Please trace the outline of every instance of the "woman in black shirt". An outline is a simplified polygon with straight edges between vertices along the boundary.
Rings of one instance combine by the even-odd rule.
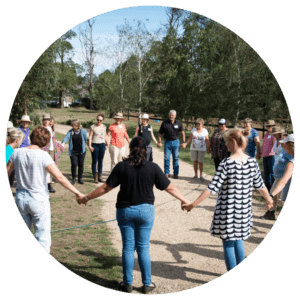
[[[159,166],[146,160],[146,143],[144,138],[140,137],[134,137],[130,143],[130,153],[128,157],[117,164],[104,184],[86,196],[78,197],[76,201],[80,204],[85,204],[90,200],[106,194],[114,188],[120,185],[120,190],[118,194],[116,204],[118,225],[121,231],[123,247],[122,253],[123,281],[119,283],[119,290],[130,293],[132,289],[134,258],[134,251],[137,250],[139,265],[142,273],[143,293],[149,293],[155,288],[155,284],[151,280],[151,262],[149,250],[151,232],[154,221],[154,199],[153,186],[155,185],[158,189],[166,191],[181,201],[182,205],[188,203],[177,188],[166,178]]]

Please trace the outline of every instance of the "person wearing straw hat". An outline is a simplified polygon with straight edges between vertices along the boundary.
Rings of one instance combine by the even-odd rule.
[[[30,145],[29,138],[30,133],[29,124],[33,123],[32,122],[30,119],[31,118],[27,115],[23,115],[21,119],[17,121],[21,123],[21,124],[19,128],[20,129],[24,132],[25,136],[25,138],[23,142],[20,146],[20,148],[27,147]]]
[[[122,113],[119,112],[114,115],[113,119],[115,120],[115,123],[111,124],[108,129],[107,140],[111,137],[109,149],[109,151],[111,158],[111,171],[117,163],[121,161],[125,154],[125,143],[124,138],[127,140],[128,144],[130,143],[129,136],[128,136],[125,124],[122,123],[123,120],[125,120]]]
[[[153,156],[151,142],[151,138],[157,145],[158,143],[153,133],[153,129],[151,125],[148,124],[149,120],[149,116],[148,114],[144,114],[141,116],[142,124],[137,127],[136,128],[134,137],[139,136],[144,138],[146,142],[147,146],[146,145],[147,150],[146,155],[146,160],[152,162],[153,160]]]
[[[261,149],[261,156],[263,157],[264,175],[264,182],[269,192],[271,188],[274,181],[273,172],[273,168],[275,161],[275,154],[273,150],[274,145],[276,140],[274,136],[275,135],[270,134],[272,133],[272,129],[275,125],[275,121],[273,120],[268,120],[266,127],[267,131],[264,137],[263,142]]]
[[[259,135],[256,129],[252,128],[252,119],[248,118],[247,118],[243,120],[245,130],[247,130],[249,131],[249,135],[245,137],[248,139],[248,144],[246,149],[245,150],[245,151],[250,157],[255,158],[259,160],[261,158],[260,153],[260,146]]]
[[[271,133],[275,138],[275,142],[273,148],[274,154],[275,152],[275,157],[283,151],[283,149],[280,143],[278,142],[283,139],[282,138],[283,134],[285,134],[285,130],[280,126],[276,126],[278,125],[272,127],[272,131]]]

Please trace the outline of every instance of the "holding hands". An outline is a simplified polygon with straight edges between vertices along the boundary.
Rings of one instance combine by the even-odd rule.
[[[81,204],[85,204],[86,205],[88,201],[88,200],[85,195],[84,195],[80,193],[81,194],[77,194],[76,196],[76,200],[79,205]]]
[[[157,145],[158,148],[161,148],[162,147],[162,143],[160,142],[158,142]]]

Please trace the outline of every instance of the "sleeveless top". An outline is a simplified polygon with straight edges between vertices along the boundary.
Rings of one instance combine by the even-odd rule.
[[[145,139],[146,143],[146,144],[148,147],[151,142],[151,125],[144,126],[140,125],[139,126],[138,136],[143,137]],[[144,128],[141,128],[142,127]]]
[[[105,143],[105,136],[106,126],[103,124],[100,125],[102,126],[97,126],[93,125],[91,126],[91,130],[92,130],[94,134],[93,133],[92,143],[100,144]]]

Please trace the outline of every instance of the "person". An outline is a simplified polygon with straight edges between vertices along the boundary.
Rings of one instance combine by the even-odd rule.
[[[7,130],[6,145],[6,165],[8,162],[10,157],[13,153],[15,149],[20,147],[20,146],[23,142],[25,138],[25,135],[23,131],[18,128],[9,127]],[[9,177],[10,188],[11,186],[12,188],[14,180],[15,176],[15,171],[13,170]]]
[[[258,163],[255,159],[245,154],[244,151],[247,145],[247,139],[239,129],[233,128],[224,133],[224,137],[228,149],[232,154],[231,156],[222,160],[212,180],[205,191],[192,203],[188,205],[183,205],[183,208],[190,211],[212,194],[218,193],[218,199],[210,229],[213,236],[220,237],[222,240],[226,267],[228,271],[233,268],[245,258],[244,241],[250,237],[251,233],[250,229],[253,225],[252,206],[252,188],[256,189],[267,201],[266,205],[268,209],[272,207],[273,201],[268,192],[262,179]]]
[[[289,188],[290,182],[288,182],[287,186],[287,190],[285,190],[285,196],[283,191],[281,195],[279,194],[283,190],[277,187],[277,186],[283,177],[288,164],[291,162],[290,169],[294,169],[292,167],[294,163],[293,158],[294,160],[294,135],[289,135],[286,139],[278,141],[282,144],[283,151],[275,157],[275,161],[273,169],[275,179],[270,191],[273,198],[274,203],[273,207],[266,211],[266,213],[260,219],[272,220],[276,220],[275,213],[280,197],[281,196],[281,201],[285,201],[288,188]],[[284,144],[286,140],[290,141],[288,147]],[[273,193],[275,189],[276,193]]]
[[[21,119],[17,121],[21,123],[21,124],[19,128],[20,129],[24,132],[25,136],[25,138],[23,142],[20,146],[20,148],[27,147],[30,145],[29,137],[30,133],[29,124],[33,123],[30,121],[30,117],[27,115],[23,115]]]
[[[106,127],[103,123],[104,119],[105,119],[104,114],[98,114],[96,120],[96,124],[93,124],[90,129],[89,136],[89,148],[92,155],[92,171],[94,179],[94,183],[102,182],[103,180],[102,175],[103,163],[103,159],[105,154],[105,150],[108,148],[108,144],[106,140]],[[98,163],[98,173],[97,170],[97,161]]]
[[[209,136],[208,132],[204,127],[204,121],[201,117],[196,120],[196,127],[191,130],[191,134],[185,144],[184,142],[183,148],[187,148],[185,147],[191,142],[192,142],[190,147],[191,157],[191,161],[193,161],[194,165],[194,170],[195,174],[194,178],[198,178],[198,165],[199,163],[200,177],[201,181],[203,178],[203,167],[205,156],[205,154],[207,150],[207,146],[209,142]]]
[[[275,154],[275,157],[281,153],[283,149],[281,145],[281,143],[279,143],[280,139],[281,141],[284,133],[285,135],[285,130],[281,128],[282,127],[275,125],[277,126],[273,126],[271,134],[275,137],[275,141],[274,143],[273,150]]]
[[[76,179],[77,165],[78,167],[78,184],[84,184],[83,180],[82,180],[84,168],[84,161],[86,154],[86,145],[88,138],[86,130],[82,128],[80,120],[76,119],[71,121],[72,129],[68,131],[62,142],[63,147],[68,140],[69,142],[69,154],[71,161],[72,184],[75,184]]]
[[[248,155],[253,158],[257,158],[259,161],[261,157],[260,154],[260,144],[259,135],[256,129],[252,128],[252,119],[248,118],[247,118],[243,120],[245,130],[248,130],[250,134],[245,137],[248,139],[248,144],[246,149],[245,150]]]
[[[116,113],[113,118],[116,122],[112,124],[109,127],[107,137],[108,141],[110,136],[111,137],[109,149],[109,151],[111,158],[111,170],[113,169],[118,162],[120,162],[125,155],[125,143],[124,138],[127,140],[128,144],[130,143],[129,136],[128,136],[125,124],[122,123],[123,120],[125,120],[122,113]]]
[[[88,201],[103,195],[120,185],[120,190],[118,194],[116,204],[118,225],[120,229],[122,238],[122,255],[123,281],[119,283],[119,290],[130,293],[132,290],[134,259],[135,247],[138,255],[138,260],[141,271],[144,293],[149,293],[155,288],[155,284],[152,284],[151,273],[151,262],[149,250],[151,232],[154,221],[154,203],[155,199],[153,189],[154,184],[159,190],[164,190],[181,201],[182,205],[188,203],[177,188],[167,179],[162,171],[157,164],[146,160],[146,140],[142,137],[134,137],[129,144],[130,152],[129,156],[115,166],[105,183],[86,196],[78,196],[76,201],[80,204],[87,204]]]
[[[158,143],[153,133],[153,129],[151,125],[148,124],[149,120],[149,116],[148,114],[144,114],[141,116],[142,124],[137,127],[136,128],[134,137],[138,136],[143,137],[146,141],[147,146],[145,147],[147,148],[146,159],[148,161],[153,161],[153,155],[151,143],[151,137],[156,144],[157,145]]]
[[[219,128],[216,129],[212,135],[209,141],[209,147],[208,147],[206,152],[211,153],[211,157],[214,161],[215,167],[216,171],[221,161],[225,158],[229,157],[230,153],[227,148],[223,135],[228,129],[227,127],[227,123],[226,119],[222,118],[221,118],[218,123]]]
[[[53,133],[52,129],[50,125],[51,118],[50,114],[43,114],[42,122],[42,126],[47,129],[50,133],[50,142],[48,146],[47,144],[45,148],[44,146],[42,150],[43,150],[49,153],[50,157],[54,160],[55,159],[54,154],[54,150]],[[52,186],[51,181],[52,183],[52,176],[49,174],[48,173],[47,179],[48,185],[48,189],[50,193],[54,193],[56,192]]]
[[[181,134],[182,138],[183,145],[186,141],[185,140],[185,134],[183,126],[181,122],[176,119],[177,114],[175,110],[171,110],[169,113],[169,119],[162,122],[159,132],[158,137],[158,142],[157,146],[160,148],[162,146],[161,139],[164,134],[164,173],[168,179],[170,172],[170,159],[171,153],[173,158],[173,165],[174,179],[178,179],[179,169],[179,160],[178,162],[180,150],[179,133]]]
[[[271,188],[274,181],[273,172],[273,168],[275,160],[275,154],[273,150],[274,145],[276,140],[274,136],[275,135],[270,134],[272,133],[272,129],[275,125],[275,121],[273,120],[269,120],[266,125],[267,132],[264,136],[263,143],[261,149],[261,156],[263,157],[264,175],[264,179],[266,187],[269,192]]]
[[[52,174],[61,185],[72,192],[77,196],[81,196],[81,193],[71,185],[56,166],[49,154],[40,149],[50,143],[51,136],[49,131],[45,128],[41,126],[35,128],[30,135],[31,145],[27,147],[15,150],[10,157],[7,167],[8,175],[15,169],[17,182],[16,189],[16,204],[29,230],[33,224],[35,232],[35,237],[47,252],[50,253],[51,239],[51,215],[49,197],[49,193],[47,185],[47,173]]]

